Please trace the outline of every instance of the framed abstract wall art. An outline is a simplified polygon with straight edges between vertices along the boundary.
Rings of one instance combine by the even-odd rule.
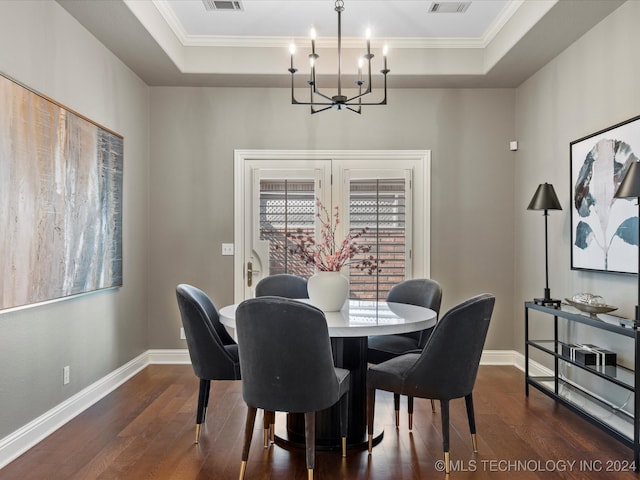
[[[106,288],[122,285],[122,217],[123,137],[0,74],[0,311]]]
[[[571,171],[571,269],[620,273],[637,273],[638,257],[638,208],[636,199],[614,198],[614,194],[630,163],[637,160],[640,155],[640,115],[570,143]]]

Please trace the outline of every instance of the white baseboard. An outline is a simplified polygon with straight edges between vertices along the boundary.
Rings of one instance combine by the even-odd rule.
[[[483,351],[483,354],[481,358],[481,365],[507,365],[514,366],[524,372],[525,370],[525,358],[522,353],[515,351],[497,350],[499,351]],[[530,376],[554,376],[553,370],[552,370],[535,361],[530,359],[529,362],[529,372]]]
[[[148,364],[191,364],[190,356],[187,349],[175,349],[171,350],[165,349],[163,350],[155,349],[146,351],[149,359]]]
[[[522,363],[524,363],[524,357],[516,351],[510,350],[483,350],[480,363],[482,365],[494,365],[517,366],[520,360],[518,356],[522,357]]]
[[[28,450],[75,417],[107,395],[150,364],[190,364],[190,358],[187,349],[179,350],[148,350],[121,367],[97,381],[37,418],[0,440],[0,469]]]
[[[108,394],[144,368],[149,364],[147,351],[71,397],[37,418],[0,440],[0,469],[42,440]]]
[[[187,349],[164,350],[156,349],[147,351],[84,389],[47,412],[0,440],[0,469],[31,448],[59,428],[107,395],[150,364],[191,364]],[[489,350],[483,352],[480,365],[496,365],[515,366],[524,371],[524,356],[516,351]]]

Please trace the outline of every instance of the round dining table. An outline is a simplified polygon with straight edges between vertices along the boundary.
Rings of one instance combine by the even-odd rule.
[[[335,366],[351,370],[351,380],[349,396],[347,449],[367,448],[366,424],[366,387],[368,336],[415,332],[435,326],[437,315],[435,311],[419,306],[381,301],[349,299],[339,312],[324,312],[331,341]],[[341,450],[338,405],[334,406],[316,413],[316,447],[320,450]],[[276,427],[276,442],[286,446],[304,447],[304,417],[300,414],[287,414],[286,429]],[[221,322],[227,327],[235,330],[235,312],[238,304],[222,307],[219,312]],[[380,443],[384,432],[376,426],[374,434],[374,444]],[[312,303],[309,299],[300,299],[301,302]]]

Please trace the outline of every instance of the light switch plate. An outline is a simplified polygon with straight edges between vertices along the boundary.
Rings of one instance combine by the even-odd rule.
[[[222,255],[225,256],[234,255],[234,244],[232,243],[223,243],[222,246]]]

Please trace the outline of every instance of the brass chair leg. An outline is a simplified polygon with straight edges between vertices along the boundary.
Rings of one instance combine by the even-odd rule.
[[[446,476],[450,474],[450,456],[448,451],[444,452],[445,472]]]
[[[342,457],[346,457],[347,449],[346,437],[342,437]]]
[[[274,426],[275,418],[275,412],[264,411],[263,421],[264,431],[263,441],[264,443],[264,448],[269,448],[270,443],[274,443],[275,429],[275,424]]]
[[[408,429],[411,430],[412,430],[413,424],[413,413],[409,413],[408,416]]]
[[[477,437],[475,433],[473,433],[472,436],[472,440],[473,452],[476,453],[478,452],[477,439]]]
[[[373,439],[374,426],[375,410],[375,388],[367,388],[367,422],[368,444],[368,453],[371,454],[372,453]]]
[[[436,413],[435,401],[432,399],[431,398],[431,402],[432,412],[435,413]]]
[[[196,424],[196,428],[195,439],[194,443],[197,444],[199,443],[200,432],[201,428],[201,424]]]
[[[256,416],[257,408],[253,407],[248,407],[247,412],[247,416],[245,426],[244,438],[240,469],[239,480],[243,480],[245,473],[248,459],[253,432],[255,421]]]
[[[306,450],[305,457],[309,480],[313,480],[313,472],[315,464],[315,452],[316,448],[315,441],[315,412],[304,412],[305,428],[305,446]]]

